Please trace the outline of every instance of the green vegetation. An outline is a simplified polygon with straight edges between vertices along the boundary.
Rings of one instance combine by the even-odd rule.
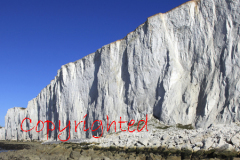
[[[118,147],[114,146],[110,146],[109,149],[109,151],[117,151],[118,149]]]
[[[130,126],[130,128],[134,127],[134,128],[138,126],[138,122],[135,122],[134,125]],[[143,121],[141,121],[139,125],[139,127],[140,129],[145,122]],[[140,119],[143,120],[145,119]]]
[[[107,135],[109,135],[118,134],[122,131],[117,131],[119,132],[112,132]],[[124,127],[124,129],[125,129],[125,128]]]
[[[139,123],[139,128],[141,129],[145,123],[146,122],[142,121]],[[137,124],[138,126],[138,123]]]
[[[239,156],[237,155],[239,154],[235,151],[228,151],[224,150],[224,151],[219,150],[213,153],[213,157],[215,157],[223,159],[235,157]]]
[[[181,149],[181,158],[184,159],[191,159],[192,153],[192,151],[187,149],[183,149],[182,151]]]
[[[167,159],[169,158],[170,159],[176,157],[183,159],[207,159],[211,158],[228,159],[233,159],[233,157],[240,157],[240,153],[239,153],[235,151],[229,151],[217,149],[213,149],[205,151],[206,150],[201,150],[194,152],[192,150],[184,149],[180,150],[172,148],[158,147],[149,148],[145,147],[140,148],[134,147],[128,147],[130,148],[124,147],[120,147],[112,145],[113,146],[107,147],[103,147],[97,146],[100,144],[98,143],[89,143],[83,142],[78,144],[74,143],[62,143],[59,145],[53,147],[55,148],[52,152],[54,151],[54,153],[58,151],[59,150],[68,149],[66,150],[71,150],[82,153],[85,150],[94,150],[100,153],[107,152],[111,151],[110,152],[114,154],[120,153],[127,154],[135,154],[139,155],[141,154],[148,155],[149,157],[150,154],[159,155]],[[64,145],[61,147],[59,146]],[[183,127],[186,128],[186,126]],[[188,125],[187,128],[189,128]]]
[[[99,146],[93,146],[93,149],[96,150],[100,150],[103,149]]]
[[[176,127],[182,129],[194,129],[194,128],[191,124],[187,125],[177,124]]]
[[[155,128],[160,129],[166,129],[171,127],[169,126],[158,126]]]
[[[87,146],[93,144],[91,143],[83,142],[78,144],[81,146]]]

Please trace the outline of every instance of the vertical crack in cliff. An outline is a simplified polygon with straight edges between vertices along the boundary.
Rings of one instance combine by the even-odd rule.
[[[48,96],[46,96],[46,101],[45,99],[46,103],[45,105],[46,107],[46,111],[47,115],[46,113],[46,119],[52,121],[53,108],[52,103],[53,97],[52,99],[51,92],[52,92],[51,89],[51,85],[50,85],[48,90],[49,90],[49,98],[47,102],[47,98]],[[49,136],[48,134],[49,138],[52,137],[52,131],[49,131]],[[46,124],[49,125],[49,128],[52,129],[53,125],[50,123]]]
[[[90,115],[89,116],[90,113],[88,109],[87,111],[87,117],[86,115],[85,120],[86,124],[85,122],[86,126],[86,129],[90,127],[89,126],[90,122],[89,123],[90,119],[89,121],[90,117],[89,119]],[[90,138],[91,134],[90,136],[90,131],[88,130],[84,133],[86,133],[86,138]]]
[[[55,130],[53,131],[54,133],[54,139],[58,140],[57,139],[57,135],[59,126],[59,112],[57,112],[57,108],[56,101],[57,101],[56,94],[57,93],[56,90],[56,85],[54,84],[52,91],[52,96],[50,97],[50,101],[52,102],[51,104],[52,108],[51,106],[53,113],[52,111],[53,116],[53,120],[55,125]]]
[[[87,111],[87,115],[85,119],[86,121],[86,128],[90,127],[92,127],[88,125],[91,123],[91,120],[96,120],[95,111],[96,113],[96,109],[98,102],[97,104],[97,99],[100,98],[99,95],[98,86],[99,82],[98,77],[98,73],[100,68],[101,62],[101,52],[98,51],[100,50],[97,50],[94,55],[94,79],[91,87],[89,93],[90,101],[88,105],[88,107],[92,105],[93,103],[94,107],[95,108],[89,109]],[[86,136],[89,138],[92,134],[98,133],[98,131],[95,132],[91,134],[89,130],[86,132]],[[95,124],[93,129],[97,128]],[[103,107],[102,105],[101,109]]]
[[[225,55],[224,57],[225,48],[225,46],[222,50],[222,51],[220,55],[220,59],[219,63],[220,69],[220,73],[222,73],[222,76],[224,80],[226,76],[225,60]]]
[[[40,106],[38,101],[36,102],[37,104],[37,109],[38,119],[37,119],[39,122],[40,118]],[[40,136],[39,138],[40,135],[38,133],[38,140],[40,140]],[[40,128],[40,122],[37,127],[36,125],[37,128]]]
[[[206,86],[207,86],[206,77],[205,77],[201,83],[200,88],[199,94],[198,97],[198,102],[196,110],[196,117],[198,120],[201,116],[203,118],[205,114],[205,108],[207,101],[207,96],[205,92]],[[196,122],[197,124],[197,121]]]
[[[166,55],[167,59],[166,57],[166,63],[167,61],[165,68],[162,70],[164,71],[163,78],[159,77],[158,81],[158,85],[156,89],[156,103],[154,104],[153,111],[153,116],[161,120],[162,107],[165,96],[165,92],[166,92],[164,88],[163,81],[163,80],[166,76],[168,73],[170,65],[169,51],[167,51]]]
[[[130,81],[130,76],[128,68],[129,67],[127,48],[127,46],[123,53],[122,59],[121,72],[121,79],[123,80],[124,84],[125,93],[124,94],[124,102],[127,106],[129,103],[129,97],[128,99],[129,95],[128,97],[129,91],[129,87],[131,82]]]
[[[229,107],[229,89],[230,85],[229,87],[229,82],[228,78],[226,78],[225,83],[225,91],[224,89],[225,93],[224,91],[225,99],[224,104],[222,109],[220,113],[222,116],[224,113],[224,111],[226,107],[228,107],[226,108],[230,111],[228,112],[231,113]]]
[[[220,68],[220,74],[221,72],[220,76],[222,76],[222,78],[223,82],[222,82],[225,88],[224,91],[224,95],[225,99],[224,103],[222,107],[222,110],[220,111],[221,117],[222,117],[226,108],[226,106],[229,112],[230,114],[231,112],[229,108],[229,95],[230,97],[229,88],[230,87],[229,84],[230,83],[227,76],[226,64],[227,65],[225,61],[226,61],[226,55],[225,55],[227,50],[225,45],[222,49],[220,56],[219,64]],[[227,40],[227,36],[225,36],[225,43]],[[224,31],[227,32],[226,27]],[[233,56],[231,55],[230,55],[231,57]]]
[[[101,52],[100,54],[98,50],[97,50],[94,55],[94,64],[95,68],[94,73],[94,80],[90,89],[89,95],[90,99],[90,103],[92,104],[98,97],[98,78],[97,74],[98,74],[101,63]]]
[[[162,118],[161,117],[162,105],[164,99],[165,91],[163,85],[163,80],[160,79],[160,76],[158,82],[158,87],[156,89],[156,100],[155,104],[153,108],[153,116],[158,119]]]

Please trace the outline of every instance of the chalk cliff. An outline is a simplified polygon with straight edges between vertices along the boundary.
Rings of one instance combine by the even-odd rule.
[[[0,140],[5,140],[5,128],[3,127],[1,128],[0,129]]]
[[[25,130],[33,128],[39,120],[45,121],[50,119],[55,125],[56,129],[49,133],[49,139],[57,139],[58,133],[58,122],[61,121],[61,130],[71,121],[71,139],[89,137],[101,134],[100,128],[93,133],[89,130],[84,132],[82,123],[75,133],[74,121],[78,122],[86,120],[86,128],[91,127],[93,120],[103,120],[104,134],[106,134],[106,115],[108,115],[110,122],[114,120],[119,121],[119,117],[127,121],[133,119],[137,121],[152,114],[166,124],[191,124],[197,128],[202,127],[207,127],[212,124],[228,124],[240,121],[240,9],[240,0],[202,0],[200,1],[190,1],[166,13],[160,13],[148,18],[146,22],[122,39],[102,47],[95,52],[75,62],[63,65],[49,85],[43,89],[37,97],[30,101],[26,109],[20,108],[9,109],[5,118],[6,139],[32,139],[47,140],[47,123],[41,132],[37,133],[35,128],[29,132],[22,132],[20,126],[23,119],[28,116],[32,121],[27,120],[22,124]],[[64,131],[61,135],[61,139],[67,139],[69,132]],[[97,123],[94,128],[98,127]]]

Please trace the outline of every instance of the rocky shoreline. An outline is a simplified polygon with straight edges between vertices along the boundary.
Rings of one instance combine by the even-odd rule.
[[[104,160],[113,159],[145,159],[149,160],[168,159],[209,159],[213,158],[218,159],[240,159],[240,126],[236,124],[228,125],[213,125],[206,129],[198,128],[200,129],[195,129],[190,125],[186,125],[166,126],[154,118],[151,118],[148,123],[148,132],[145,127],[143,131],[134,133],[122,132],[111,133],[101,138],[81,139],[70,140],[64,143],[60,141],[30,142],[0,141],[0,148],[6,149],[17,150],[8,152],[0,153],[0,159],[15,159],[13,158],[22,159],[90,159],[98,160],[106,159]]]
[[[13,159],[60,159],[65,160],[69,159],[90,160],[103,160],[116,159],[121,160],[127,159],[131,160],[135,159],[142,160],[142,159],[147,160],[173,159],[175,160],[180,159],[233,159],[237,160],[240,159],[240,152],[229,151],[218,149],[212,149],[207,151],[201,150],[195,152],[191,150],[185,149],[180,150],[176,149],[170,149],[163,147],[151,147],[153,148],[145,147],[140,148],[138,147],[112,147],[114,146],[106,147],[98,147],[97,144],[91,143],[71,143],[49,144],[44,145],[39,142],[24,142],[4,141],[0,141],[0,145],[2,148],[7,147],[4,149],[16,149],[18,150],[5,152],[0,153],[0,160]]]

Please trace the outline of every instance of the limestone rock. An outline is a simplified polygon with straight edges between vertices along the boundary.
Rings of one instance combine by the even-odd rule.
[[[167,134],[164,134],[161,138],[161,140],[166,141],[171,137]]]
[[[5,132],[6,137],[5,138],[9,140],[14,140],[27,139],[29,140],[32,136],[31,132],[23,132],[21,129],[21,123],[26,116],[26,112],[27,110],[23,108],[18,107],[14,107],[14,108],[9,109],[6,116],[5,117],[5,126],[6,134]],[[23,123],[22,128],[25,130],[26,126],[28,126],[27,128],[32,128],[33,124],[29,123],[26,123],[28,121],[24,121],[25,123]],[[32,116],[32,117],[36,117],[37,118],[36,116]],[[27,130],[29,129],[26,129]]]
[[[238,132],[237,134],[232,137],[231,140],[232,144],[234,144],[236,146],[240,146],[240,136]]]
[[[183,145],[181,149],[184,150],[182,149],[192,150],[192,149],[191,145],[187,144],[186,144],[184,145]]]
[[[1,128],[0,129],[0,140],[5,140],[5,128],[3,127]]]
[[[102,47],[95,52],[75,62],[63,65],[49,85],[43,89],[37,97],[30,101],[26,109],[17,108],[9,109],[5,118],[6,139],[20,139],[57,140],[58,136],[63,140],[68,139],[83,138],[101,135],[101,128],[94,132],[90,129],[85,132],[82,123],[77,127],[75,132],[74,122],[86,121],[86,128],[90,128],[95,120],[102,120],[104,134],[106,134],[107,114],[110,121],[121,119],[127,121],[133,119],[137,121],[152,114],[166,124],[170,125],[179,123],[185,125],[191,124],[197,128],[201,127],[205,128],[213,124],[229,124],[233,122],[239,122],[240,118],[239,104],[240,84],[240,0],[201,0],[199,1],[190,1],[166,13],[160,13],[148,18],[146,22],[141,25],[122,39]],[[23,128],[27,130],[34,129],[29,132],[22,132],[20,128],[21,122],[26,117],[31,118],[24,121]],[[57,128],[63,129],[70,121],[72,127],[69,133],[69,126],[61,134]],[[55,129],[47,134],[47,120],[54,122],[48,126],[53,129],[55,124]],[[43,124],[36,125],[40,119],[46,125],[40,133],[35,131],[41,129]],[[116,129],[120,130],[118,122]],[[99,127],[94,124],[93,129]]]
[[[212,139],[210,138],[206,139],[203,141],[203,148],[206,150],[210,148],[213,144]]]
[[[230,144],[226,144],[222,145],[219,149],[221,150],[225,150],[230,151],[234,149],[234,147]]]

